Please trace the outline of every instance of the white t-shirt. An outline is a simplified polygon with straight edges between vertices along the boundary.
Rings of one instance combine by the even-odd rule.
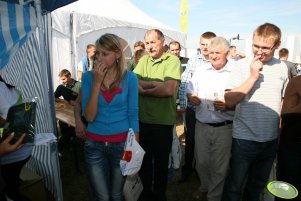
[[[277,139],[279,125],[282,95],[288,80],[288,73],[287,66],[282,62],[275,58],[270,61],[265,63],[258,79],[251,90],[241,102],[236,107],[233,128],[233,138],[261,142],[265,142]],[[252,61],[252,58],[245,58],[236,62],[236,66],[234,67],[228,80],[227,89],[232,89],[237,87],[246,81],[250,74],[250,65]]]
[[[4,119],[8,118],[7,117],[8,109],[18,101],[19,96],[18,92],[14,89],[9,89],[4,83],[0,81],[0,95],[1,93],[0,100],[0,116]]]
[[[81,60],[78,64],[77,69],[79,71],[84,72],[84,65],[82,61]],[[93,59],[89,59],[89,63],[88,70],[89,71],[93,69],[93,65],[94,61],[93,63],[94,60]]]
[[[196,69],[196,70],[188,84],[186,92],[189,93],[195,93],[201,100],[201,104],[198,106],[196,106],[196,119],[203,123],[218,123],[223,122],[227,120],[233,120],[234,111],[227,111],[219,112],[221,111],[216,111],[213,104],[215,99],[224,99],[224,92],[228,78],[231,72],[233,63],[229,62],[220,70],[215,70],[212,66],[210,62],[206,64],[201,68]]]

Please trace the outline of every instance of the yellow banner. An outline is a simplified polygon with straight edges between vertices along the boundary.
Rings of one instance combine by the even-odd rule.
[[[183,0],[181,1],[180,14],[180,21],[181,31],[186,33],[187,32],[188,20],[188,11],[187,0]]]

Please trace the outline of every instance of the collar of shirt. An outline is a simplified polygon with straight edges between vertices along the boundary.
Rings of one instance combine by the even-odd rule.
[[[219,70],[217,70],[213,67],[211,63],[209,63],[205,64],[204,69],[207,70],[214,70],[219,72],[226,71],[231,72],[232,70],[232,66],[231,64],[230,66],[228,61],[223,68]]]
[[[215,99],[214,95],[217,91],[220,94],[222,94],[225,88],[226,83],[231,71],[233,64],[227,62],[225,66],[221,69],[217,71],[210,63],[206,64],[203,68],[198,69],[195,73],[193,80],[192,78],[193,87],[191,88],[192,85],[188,86],[187,92],[189,92],[192,90],[201,98],[202,102],[199,106],[196,107],[196,117],[200,122],[207,123],[217,123],[222,122],[226,120],[232,120],[234,115],[234,111],[229,111],[221,112],[214,110],[214,99]],[[217,83],[218,80],[218,85]]]
[[[150,60],[154,63],[160,62],[164,60],[166,60],[172,55],[169,53],[164,52],[162,56],[160,58],[156,59],[155,59],[150,56]]]

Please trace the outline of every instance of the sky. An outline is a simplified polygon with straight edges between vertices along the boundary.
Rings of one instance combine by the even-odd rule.
[[[301,35],[301,0],[270,0],[266,1],[262,0],[187,0],[188,6],[188,16],[187,47],[194,48],[198,47],[199,36],[206,31],[213,31],[218,35],[228,38],[235,37],[238,33],[241,38],[249,36],[250,37],[257,26],[266,22],[272,23],[276,25],[281,29],[284,36],[297,35]],[[180,24],[179,20],[180,16],[180,8],[181,0],[129,0],[140,9],[149,15],[163,23],[177,30],[180,30]]]

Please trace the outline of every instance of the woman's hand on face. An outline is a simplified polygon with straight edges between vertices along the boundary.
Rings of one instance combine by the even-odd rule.
[[[107,67],[103,64],[100,62],[99,62],[95,65],[94,70],[94,82],[101,84],[102,84],[103,81],[106,75],[107,71]]]

